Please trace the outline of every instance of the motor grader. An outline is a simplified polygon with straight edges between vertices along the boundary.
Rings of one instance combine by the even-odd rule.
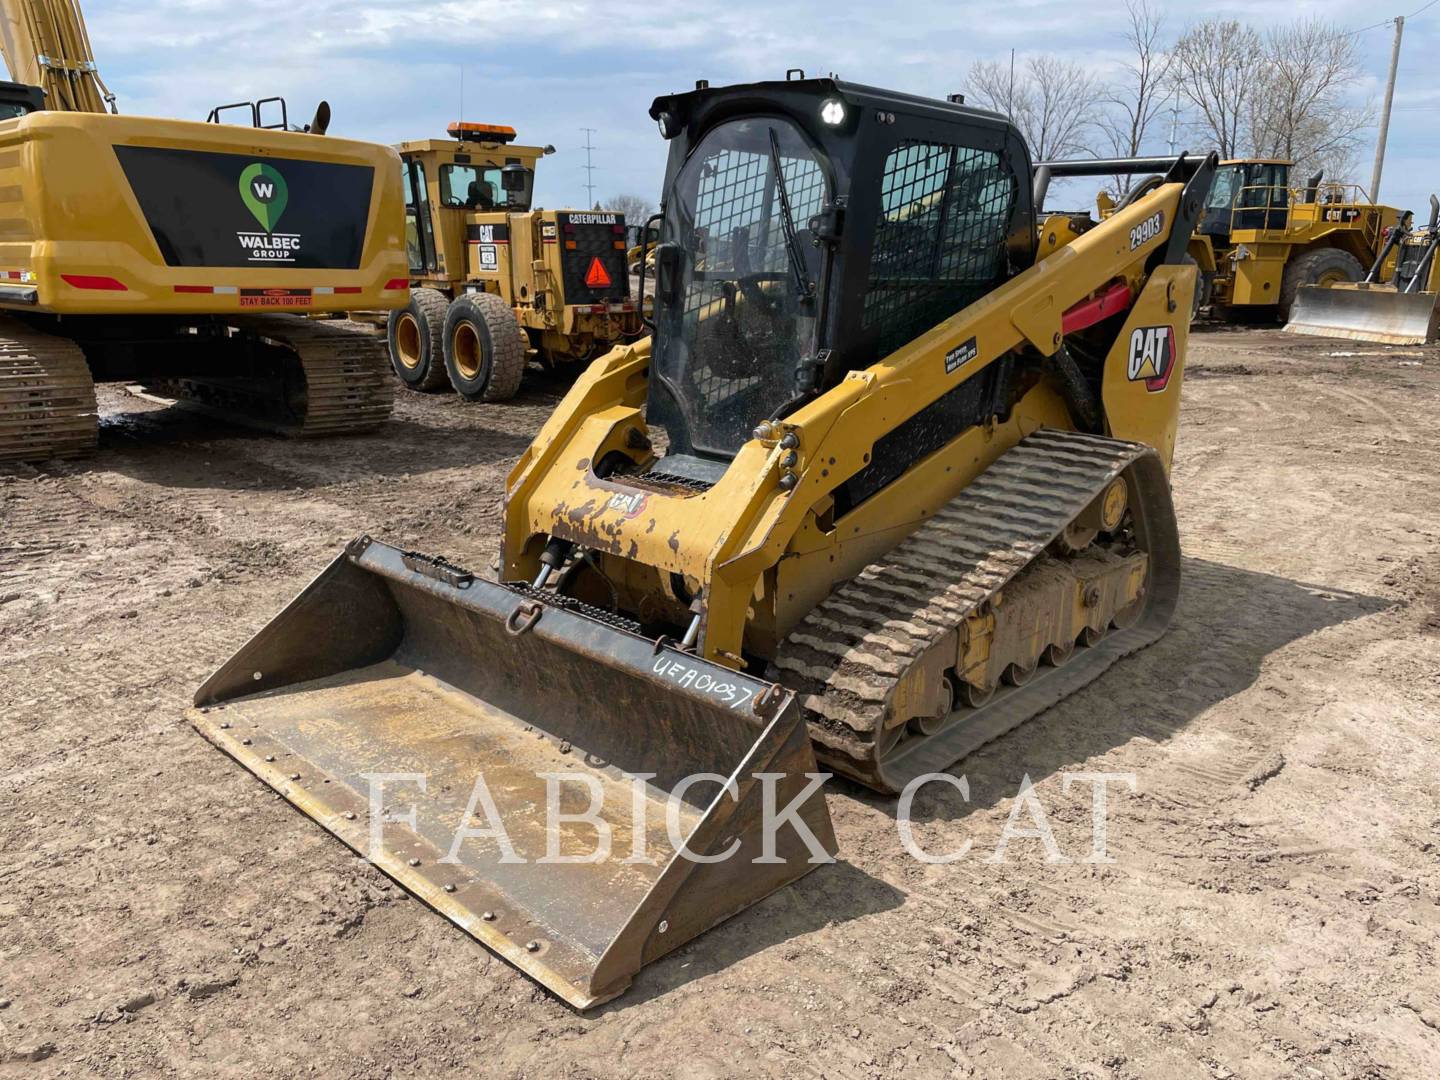
[[[388,316],[388,337],[393,370],[404,384],[420,391],[451,387],[467,400],[501,401],[518,393],[529,353],[534,352],[549,366],[586,360],[620,342],[637,337],[642,330],[640,307],[631,296],[627,269],[626,224],[622,214],[601,210],[545,210],[531,206],[536,162],[554,148],[518,145],[513,127],[457,121],[449,126],[450,140],[418,140],[398,145],[404,168],[407,246],[412,290],[409,306]]]
[[[1436,255],[1440,242],[1440,199],[1431,194],[1428,225],[1413,229],[1413,214],[1408,211],[1388,233],[1386,242],[1362,282],[1302,287],[1286,331],[1315,336],[1338,337],[1395,345],[1423,345],[1440,339],[1440,267]]]
[[[1181,562],[1169,482],[1195,277],[1186,249],[1215,171],[1214,157],[1033,164],[1020,132],[1004,117],[961,104],[804,76],[662,96],[650,108],[670,146],[655,267],[654,335],[614,349],[586,368],[507,478],[499,581],[363,534],[197,691],[190,719],[206,737],[445,916],[580,1009],[619,995],[640,968],[826,860],[837,845],[818,783],[830,772],[892,794],[1050,707],[1162,633],[1176,604]],[[1102,222],[1037,212],[1051,177],[1108,175],[1159,171],[1163,179]]]
[[[393,150],[325,135],[327,104],[303,131],[289,129],[281,99],[269,99],[265,122],[258,104],[245,103],[249,126],[116,115],[114,97],[99,79],[81,13],[72,0],[0,0],[0,49],[17,83],[0,84],[0,341],[0,461],[76,456],[94,450],[98,432],[96,381],[138,382],[166,397],[229,420],[299,437],[371,430],[388,419],[394,395],[382,345],[373,336],[294,316],[339,311],[358,305],[386,310],[406,301],[399,170]]]

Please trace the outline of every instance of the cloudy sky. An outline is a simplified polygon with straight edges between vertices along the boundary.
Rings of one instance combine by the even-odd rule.
[[[279,94],[288,98],[294,118],[308,118],[318,98],[329,98],[334,110],[332,133],[388,142],[439,134],[460,113],[463,69],[465,118],[514,125],[524,141],[557,146],[537,177],[537,196],[545,206],[584,205],[584,127],[593,128],[596,197],[631,191],[653,198],[660,182],[665,148],[646,112],[652,97],[706,78],[715,83],[782,77],[788,67],[935,96],[958,90],[973,59],[998,59],[1056,42],[1104,75],[1126,60],[1118,29],[1095,14],[1116,8],[1063,0],[892,0],[880,3],[815,3],[808,0],[684,0],[639,4],[629,0],[485,0],[400,4],[358,0],[155,0],[145,3],[83,0],[100,69],[125,112],[202,118],[213,104]],[[1431,135],[1440,123],[1440,2],[1407,22],[1383,188],[1385,201],[1420,209],[1440,183],[1440,149]],[[1201,6],[1158,0],[1171,33],[1204,14],[1231,16],[1263,27],[1267,20],[1319,13],[1348,31],[1413,12],[1426,0],[1407,0],[1394,12],[1363,0],[1310,0],[1268,7],[1228,0]],[[1367,78],[1357,97],[1379,99],[1388,63],[1392,30],[1387,24],[1356,35]],[[1368,183],[1372,150],[1366,150],[1358,179]],[[1168,124],[1157,132],[1156,151],[1166,149]]]

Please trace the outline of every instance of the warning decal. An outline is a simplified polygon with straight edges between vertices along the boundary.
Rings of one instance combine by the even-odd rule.
[[[584,279],[585,284],[592,289],[599,289],[608,288],[612,283],[612,278],[600,258],[597,256],[592,258],[591,262]]]

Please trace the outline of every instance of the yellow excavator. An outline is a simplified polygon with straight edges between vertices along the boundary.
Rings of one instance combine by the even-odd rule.
[[[1217,165],[1213,157],[1038,164],[1006,118],[964,105],[803,75],[783,81],[697,89],[656,99],[650,111],[670,145],[654,280],[654,335],[602,356],[577,381],[508,476],[498,583],[440,558],[361,536],[198,690],[189,718],[208,739],[478,940],[581,1009],[620,994],[640,968],[809,870],[836,849],[816,764],[881,792],[898,792],[1049,707],[1163,633],[1176,604],[1181,562],[1169,481],[1196,272],[1186,250]],[[1107,176],[1123,170],[1162,179],[1104,220],[1038,213],[1053,176]]]
[[[382,340],[295,315],[402,306],[409,298],[398,156],[389,148],[325,136],[330,109],[323,102],[312,125],[293,131],[280,98],[241,106],[249,127],[219,122],[229,111],[215,110],[207,123],[117,115],[115,99],[99,77],[81,12],[73,0],[0,0],[0,47],[15,83],[0,83],[0,461],[83,455],[97,442],[96,381],[127,381],[229,420],[303,437],[369,430],[388,419],[394,395]]]

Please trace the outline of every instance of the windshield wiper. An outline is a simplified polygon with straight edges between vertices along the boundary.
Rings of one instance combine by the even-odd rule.
[[[803,261],[799,251],[797,233],[791,212],[782,166],[777,135],[772,126],[768,130],[771,162],[775,175],[777,192],[779,197],[786,252],[791,269],[795,277],[797,290],[802,298],[812,297],[814,287],[806,275]]]

